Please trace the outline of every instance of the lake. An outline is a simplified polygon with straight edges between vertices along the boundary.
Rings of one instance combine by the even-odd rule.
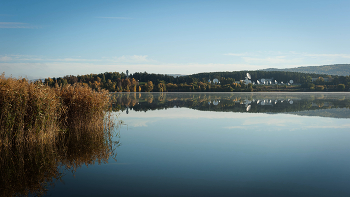
[[[61,156],[54,179],[44,178],[38,180],[48,190],[42,195],[53,196],[280,196],[350,196],[350,94],[345,93],[114,93],[113,114],[117,123],[113,137],[105,152],[94,145],[74,149],[74,154],[64,154],[70,159]],[[74,144],[84,144],[83,140]]]

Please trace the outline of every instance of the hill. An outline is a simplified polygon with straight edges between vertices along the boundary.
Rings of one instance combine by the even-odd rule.
[[[283,69],[271,68],[260,70],[263,71],[281,71],[292,72],[309,73],[320,74],[333,75],[346,76],[350,75],[350,64],[336,64],[332,65],[314,66],[291,68]]]

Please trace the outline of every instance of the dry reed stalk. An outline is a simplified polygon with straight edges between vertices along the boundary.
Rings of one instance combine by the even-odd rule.
[[[52,88],[39,82],[34,83],[29,82],[25,79],[5,78],[4,73],[0,77],[0,145],[10,146],[16,143],[31,142],[35,143],[55,140],[61,133],[81,132],[85,132],[89,130],[102,130],[105,126],[106,116],[106,112],[110,110],[110,96],[108,91],[95,91],[88,87],[78,84],[72,85],[68,85],[61,87],[57,86]],[[73,136],[79,137],[79,135],[74,134]]]
[[[107,111],[109,111],[110,103],[110,96],[108,92],[103,90],[97,92],[88,87],[76,84],[74,85],[69,85],[62,87],[56,89],[56,94],[61,98],[61,102],[66,108],[61,119],[61,123],[72,132],[94,130],[99,129],[103,129],[105,116]]]
[[[10,145],[15,142],[34,141],[44,141],[53,137],[57,131],[57,116],[60,112],[59,108],[60,106],[59,100],[56,96],[55,91],[52,89],[39,83],[32,83],[24,79],[5,78],[3,73],[0,77],[0,137],[3,145]]]

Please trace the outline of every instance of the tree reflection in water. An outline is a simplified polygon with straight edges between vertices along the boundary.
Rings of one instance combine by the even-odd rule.
[[[116,149],[120,144],[118,139],[119,133],[115,131],[121,122],[118,122],[116,126],[111,124],[107,124],[102,128],[86,130],[79,129],[71,130],[62,135],[52,143],[48,142],[42,143],[21,143],[10,147],[0,146],[0,196],[22,196],[31,195],[40,196],[45,194],[49,185],[54,185],[56,181],[62,181],[61,179],[64,175],[66,171],[71,171],[74,173],[76,169],[84,165],[107,163],[110,157],[116,159]]]
[[[304,112],[300,114],[307,115],[310,111],[332,109],[333,113],[326,111],[329,117],[350,118],[350,111],[340,110],[340,108],[345,109],[350,109],[350,93],[117,93],[112,94],[113,106],[113,111],[125,111],[129,112],[129,110],[139,111],[143,111],[165,109],[177,107],[184,107],[204,111],[222,111],[231,112],[254,113],[295,113]],[[320,116],[325,115],[320,113]]]

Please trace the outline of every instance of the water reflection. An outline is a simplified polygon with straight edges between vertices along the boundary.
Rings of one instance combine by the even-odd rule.
[[[21,195],[32,194],[37,195],[46,194],[50,196],[223,196],[335,196],[349,196],[350,192],[348,186],[350,175],[348,167],[350,163],[349,126],[349,98],[347,94],[214,94],[129,93],[129,94],[114,94],[114,110],[124,110],[119,117],[129,126],[121,128],[123,146],[118,149],[118,163],[109,160],[116,157],[115,147],[120,145],[119,141],[112,141],[111,132],[99,130],[92,132],[75,132],[70,136],[65,136],[53,143],[34,145],[26,144],[0,150],[1,196]],[[109,165],[90,166],[109,161]],[[67,176],[71,170],[77,177]],[[341,117],[342,119],[320,117]],[[60,183],[61,178],[65,181],[64,185]],[[75,170],[84,165],[88,167]],[[55,189],[49,186],[55,183]],[[315,117],[301,117],[302,115]]]
[[[40,196],[45,195],[49,186],[53,186],[56,181],[62,181],[62,177],[69,171],[74,172],[83,165],[107,163],[109,158],[116,158],[116,153],[115,148],[120,145],[118,138],[113,138],[116,134],[112,127],[105,127],[101,129],[69,131],[69,135],[63,135],[57,140],[51,143],[24,143],[13,145],[10,147],[0,146],[0,196],[28,196],[26,195]]]
[[[348,140],[350,136],[349,129],[349,94],[249,94],[213,93],[209,94],[195,93],[174,94],[170,93],[144,93],[138,94],[115,94],[115,107],[125,110],[125,102],[129,108],[129,114],[121,113],[121,117],[128,126],[128,132],[123,133],[123,137],[129,138],[130,148],[122,153],[128,156],[119,162],[132,163],[131,166],[116,168],[115,175],[123,176],[123,180],[113,185],[121,185],[118,190],[122,196],[141,196],[146,192],[150,196],[210,196],[349,196],[350,192],[348,185],[349,181],[350,147]],[[123,188],[131,188],[130,184],[137,190],[132,191]],[[341,118],[325,118],[321,116],[333,117]]]
[[[139,111],[144,111],[164,109],[182,107],[204,111],[246,112],[253,113],[291,113],[299,115],[322,116],[342,118],[350,118],[350,110],[343,110],[350,108],[350,94],[344,93],[259,93],[117,93],[112,95],[114,99],[114,110],[120,110],[124,111],[128,114],[130,110]]]

